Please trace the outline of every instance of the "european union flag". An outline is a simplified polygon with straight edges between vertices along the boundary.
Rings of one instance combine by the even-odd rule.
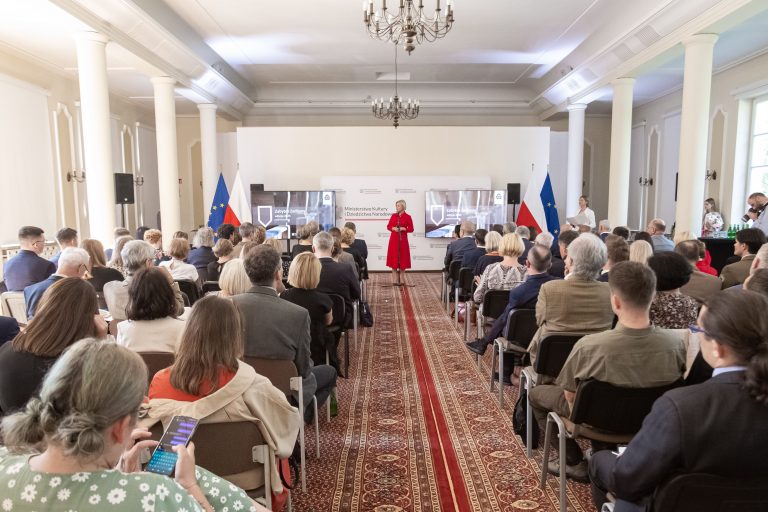
[[[215,193],[209,214],[208,225],[215,233],[220,225],[224,223],[225,214],[229,200],[229,194],[222,173],[220,173]]]
[[[559,220],[552,185],[548,171],[543,185],[540,196],[543,205],[546,222],[546,229],[555,236],[555,242],[559,231]]]

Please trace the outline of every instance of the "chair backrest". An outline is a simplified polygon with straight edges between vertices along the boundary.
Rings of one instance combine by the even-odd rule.
[[[346,309],[346,302],[342,296],[338,294],[326,293],[326,295],[330,297],[333,303],[332,311],[333,317],[333,323],[328,327],[331,328],[338,327],[343,329],[345,327]]]
[[[538,327],[536,320],[535,309],[516,309],[509,312],[504,337],[517,345],[527,348],[529,345]]]
[[[207,281],[208,281],[208,272],[207,268],[197,268],[198,278],[198,282],[203,283]]]
[[[283,360],[269,359],[246,356],[242,359],[248,364],[259,374],[269,379],[273,386],[277,387],[288,397],[292,397],[292,392],[290,382],[291,378],[298,376],[298,371],[293,361],[287,360]]]
[[[177,280],[174,282],[178,283],[179,289],[188,296],[189,301],[191,307],[200,297],[200,291],[196,282],[185,280]]]
[[[482,310],[484,316],[490,318],[497,318],[503,314],[509,299],[509,290],[503,290],[495,289],[493,290],[488,290],[483,297]]]
[[[146,364],[148,371],[148,380],[151,384],[152,379],[157,372],[172,365],[174,361],[174,354],[166,352],[140,352],[139,354]]]
[[[450,280],[456,281],[459,277],[459,272],[462,267],[462,263],[461,260],[455,260],[450,263],[449,267],[448,276]]]
[[[253,459],[252,447],[267,444],[262,435],[257,423],[250,421],[240,421],[236,422],[216,423],[203,423],[199,424],[193,437],[195,445],[195,463],[216,475],[232,475],[254,469],[257,464]]]
[[[545,375],[556,378],[564,365],[571,351],[578,340],[586,334],[582,333],[551,333],[544,336],[540,341],[535,366],[536,373]]]
[[[577,388],[570,420],[577,424],[584,424],[616,434],[634,434],[639,431],[644,419],[650,411],[653,404],[659,397],[669,390],[682,385],[682,380],[662,386],[643,388],[620,387],[601,381],[590,379],[579,383]]]
[[[28,320],[26,312],[26,307],[23,292],[5,292],[0,295],[0,300],[2,303],[2,308],[5,315],[14,317],[19,324],[26,324]]]
[[[728,478],[706,474],[682,474],[674,476],[658,487],[656,491],[652,507],[652,512],[696,512],[707,511],[730,512],[765,512],[768,508],[768,478],[764,475],[757,478]]]
[[[215,291],[220,291],[221,289],[218,281],[206,281],[203,283],[202,290],[202,294],[204,295],[210,292]]]
[[[462,267],[459,271],[458,279],[457,284],[457,288],[460,288],[463,294],[465,294],[470,292],[474,283],[474,269],[467,267]]]

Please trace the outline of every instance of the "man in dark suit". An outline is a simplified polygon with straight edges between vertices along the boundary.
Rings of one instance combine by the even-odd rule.
[[[68,277],[83,278],[88,269],[90,259],[88,253],[84,249],[73,247],[67,247],[61,253],[58,263],[57,271],[46,279],[38,283],[28,286],[24,290],[24,294],[26,310],[28,319],[32,318],[36,312],[37,307],[45,292],[52,284],[61,279]]]
[[[533,245],[530,239],[531,234],[529,228],[525,226],[518,226],[515,232],[521,237],[525,247],[523,252],[519,258],[518,257],[518,262],[522,265],[526,263],[528,253]]]
[[[4,279],[8,291],[22,291],[31,284],[37,283],[45,279],[56,271],[56,265],[39,256],[43,251],[45,244],[44,231],[38,227],[30,226],[24,226],[19,231],[18,235],[21,248],[18,254],[9,259],[4,265]]]
[[[5,343],[13,339],[20,332],[18,323],[15,318],[10,317],[0,316],[0,346]]]
[[[337,294],[344,298],[346,310],[345,326],[352,326],[353,303],[360,298],[360,289],[358,281],[351,266],[334,261],[331,256],[334,240],[328,232],[320,232],[313,237],[313,250],[321,265],[320,280],[316,290],[324,293]]]
[[[53,263],[58,266],[58,262],[63,250],[69,247],[78,247],[78,235],[77,231],[71,228],[66,227],[59,230],[56,234],[56,239],[60,249],[50,260]]]
[[[336,384],[336,370],[328,365],[314,365],[310,357],[310,319],[308,311],[304,308],[279,298],[276,290],[282,279],[282,261],[279,253],[269,245],[259,245],[248,253],[244,261],[245,270],[253,286],[248,292],[233,297],[233,301],[239,309],[245,332],[245,355],[269,359],[292,360],[303,380],[304,415],[307,422],[311,422],[313,415],[311,403],[312,395],[316,396],[319,406],[325,401]]]
[[[485,241],[485,237],[488,232],[484,229],[476,229],[474,236],[476,247],[465,251],[462,258],[462,267],[474,268],[479,258],[486,254]]]
[[[470,221],[462,221],[460,228],[460,237],[449,244],[447,248],[446,254],[444,259],[445,269],[449,269],[452,261],[462,261],[464,253],[467,251],[476,248],[474,236],[476,229],[475,224]]]

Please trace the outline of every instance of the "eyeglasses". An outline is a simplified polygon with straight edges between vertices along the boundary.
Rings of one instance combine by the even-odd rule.
[[[708,333],[702,328],[700,327],[696,324],[690,324],[688,328],[691,333],[696,334],[701,334],[707,337],[709,337]]]
[[[37,240],[31,243],[33,244],[30,244],[34,246],[40,244],[44,244],[45,242],[45,240]]]

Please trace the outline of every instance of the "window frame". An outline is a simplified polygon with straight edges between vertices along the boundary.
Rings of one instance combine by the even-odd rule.
[[[764,168],[768,165],[753,165],[753,159],[755,147],[755,139],[759,136],[768,135],[768,131],[757,133],[756,131],[758,122],[757,115],[758,106],[764,103],[768,105],[768,93],[754,98],[752,102],[749,143],[749,151],[747,165],[747,176],[746,185],[748,189],[746,195],[758,192],[762,192],[768,194],[768,190],[751,190],[752,186],[753,170],[759,168]],[[768,115],[768,109],[766,109],[766,115]]]

